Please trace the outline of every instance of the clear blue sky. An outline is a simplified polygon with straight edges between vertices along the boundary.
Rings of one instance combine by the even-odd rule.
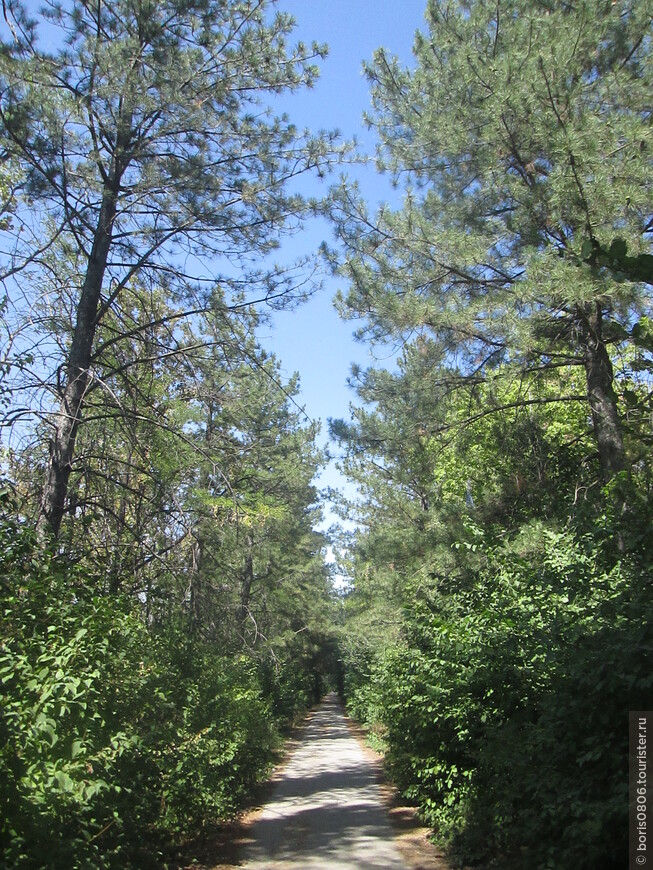
[[[315,130],[338,128],[346,139],[356,137],[369,153],[373,153],[374,140],[363,124],[362,117],[370,102],[368,85],[362,73],[362,62],[371,58],[375,49],[383,46],[410,66],[415,31],[424,27],[425,0],[280,0],[278,8],[291,12],[297,21],[296,38],[309,42],[313,40],[329,44],[329,55],[321,66],[321,77],[315,88],[288,99],[287,111],[298,126]],[[355,397],[345,384],[353,361],[369,366],[373,361],[366,347],[355,342],[352,335],[355,324],[340,320],[331,302],[339,282],[329,278],[324,289],[295,311],[275,314],[272,326],[262,330],[260,336],[264,347],[279,356],[285,373],[300,372],[302,393],[300,400],[310,418],[322,420],[322,441],[327,437],[327,418],[349,418],[349,404]],[[331,241],[331,230],[327,224],[315,221],[295,243],[297,252],[317,247],[322,240]],[[388,196],[388,185],[371,170],[363,178],[363,189],[372,202]],[[353,491],[332,465],[322,475],[319,485],[341,488],[351,495]],[[284,245],[283,252],[292,255],[293,245]],[[327,510],[326,526],[335,520]]]

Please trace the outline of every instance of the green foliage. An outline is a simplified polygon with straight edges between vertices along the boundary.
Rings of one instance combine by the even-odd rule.
[[[0,527],[2,548],[3,642],[0,651],[2,702],[0,773],[2,780],[2,851],[6,867],[144,867],[154,863],[163,835],[189,833],[207,822],[232,816],[249,790],[268,770],[278,738],[274,713],[264,696],[258,666],[249,659],[224,657],[174,622],[152,633],[128,599],[95,595],[88,588],[88,579],[71,565],[40,550],[28,529],[8,519]],[[290,690],[285,700],[287,713],[292,703]]]
[[[612,868],[616,847],[625,855],[627,714],[651,696],[653,655],[650,528],[651,518],[650,384],[647,379],[647,320],[634,329],[639,344],[621,355],[615,389],[623,415],[630,472],[622,472],[603,488],[584,400],[582,373],[574,366],[527,381],[510,379],[510,367],[497,366],[490,377],[465,382],[437,362],[437,350],[423,339],[404,349],[396,372],[368,372],[358,378],[359,396],[374,406],[355,410],[355,424],[333,426],[346,451],[345,467],[366,498],[352,509],[361,522],[350,557],[354,584],[346,599],[342,645],[348,706],[385,751],[394,776],[456,860],[468,867]]]
[[[526,395],[498,369],[493,379],[469,389],[446,387],[446,372],[430,369],[423,348],[405,351],[397,373],[367,374],[359,392],[375,396],[376,409],[356,412],[356,425],[338,431],[351,457],[346,465],[370,496],[357,508],[367,527],[357,533],[352,558],[354,585],[347,599],[343,649],[348,707],[386,751],[394,776],[455,857],[465,864],[514,867],[611,867],[611,841],[621,842],[627,809],[624,770],[627,736],[624,711],[636,708],[651,691],[653,599],[650,594],[650,450],[644,437],[643,415],[651,396],[644,384],[625,380],[619,387],[637,394],[628,419],[628,447],[638,464],[631,475],[621,474],[600,491],[587,420],[581,405],[556,402],[560,389],[578,389],[575,370],[531,384]],[[420,409],[418,418],[406,415],[409,408]]]
[[[343,690],[348,709],[352,716],[369,727],[375,739],[382,739],[382,730],[378,726],[382,719],[378,686],[379,665],[386,651],[397,643],[401,622],[400,601],[393,587],[396,583],[392,570],[384,570],[382,566],[375,567],[369,562],[365,565],[361,558],[356,565],[356,586],[344,599],[345,624],[340,633],[340,648],[344,669],[344,679]]]
[[[312,479],[321,460],[315,425],[304,426],[292,402],[298,382],[282,385],[278,361],[262,352],[251,334],[258,322],[251,311],[227,323],[214,305],[170,336],[171,310],[163,292],[150,292],[134,281],[131,310],[107,317],[98,333],[104,392],[90,391],[78,442],[80,452],[70,477],[73,508],[63,517],[56,558],[32,535],[27,517],[37,510],[45,447],[9,455],[15,488],[24,501],[22,511],[9,500],[2,532],[3,634],[7,639],[0,653],[1,678],[6,682],[0,773],[7,781],[2,847],[9,867],[144,867],[161,863],[161,842],[183,838],[207,824],[233,815],[272,763],[279,731],[320,697],[336,664],[331,643],[328,575],[321,557],[324,539],[311,528],[320,514]],[[171,341],[176,352],[157,357],[159,345]]]
[[[609,563],[591,538],[537,528],[527,529],[513,545],[484,551],[484,564],[470,590],[442,596],[435,579],[413,590],[403,643],[384,657],[380,691],[393,771],[409,796],[415,799],[436,831],[464,861],[490,866],[493,856],[505,867],[608,868],[616,849],[625,853],[627,806],[627,710],[636,708],[652,689],[653,601],[644,579],[649,569],[628,558]]]
[[[377,163],[403,192],[401,208],[383,205],[372,216],[355,188],[346,180],[332,193],[332,211],[343,253],[333,253],[333,265],[349,282],[339,304],[344,317],[364,319],[359,335],[425,347],[435,367],[446,370],[451,388],[491,381],[499,367],[517,384],[537,383],[543,372],[574,365],[585,371],[583,390],[560,394],[556,401],[588,402],[604,481],[626,468],[620,413],[616,403],[611,354],[615,346],[628,346],[633,323],[651,312],[651,128],[646,104],[653,80],[650,46],[650,7],[645,0],[624,5],[588,0],[573,4],[510,0],[500,3],[429,0],[424,31],[415,35],[415,63],[407,69],[381,48],[366,68],[373,102],[367,121],[378,134]]]
[[[613,868],[626,853],[627,713],[651,698],[653,653],[650,526],[652,510],[651,399],[651,129],[648,101],[652,80],[650,2],[622,4],[585,0],[573,4],[527,0],[428,0],[425,31],[416,35],[413,65],[404,67],[381,48],[366,67],[373,103],[367,122],[378,132],[377,164],[404,194],[400,207],[380,206],[374,216],[347,180],[332,192],[332,211],[344,256],[333,253],[333,266],[349,283],[339,302],[344,317],[365,318],[358,335],[377,342],[401,342],[402,352],[395,372],[353,372],[360,401],[353,424],[337,423],[331,431],[345,448],[345,466],[364,496],[351,514],[360,521],[352,552],[353,578],[343,635],[350,709],[383,735],[394,775],[456,857],[466,865],[513,868]],[[380,627],[384,607],[400,622],[394,645]],[[373,616],[362,633],[364,606]]]
[[[346,186],[334,193],[335,216],[347,253],[343,270],[351,284],[342,306],[346,314],[366,317],[365,332],[375,337],[410,334],[415,328],[434,335],[443,353],[449,353],[462,369],[476,372],[504,360],[531,370],[556,359],[565,346],[573,352],[579,338],[568,329],[586,302],[601,299],[606,319],[627,324],[629,313],[649,301],[638,284],[649,260],[651,132],[644,106],[651,86],[650,8],[641,0],[624,7],[599,0],[585,0],[573,6],[516,0],[497,5],[480,0],[444,4],[433,0],[427,4],[425,31],[417,34],[414,50],[416,64],[405,69],[381,48],[366,69],[373,97],[368,122],[379,133],[378,162],[405,191],[403,207],[395,212],[385,205],[372,217]]]
[[[636,398],[627,414],[627,447],[634,467],[601,489],[584,406],[556,401],[562,389],[580,389],[575,369],[529,384],[526,395],[498,369],[494,378],[468,388],[450,389],[446,371],[431,368],[423,347],[405,351],[397,373],[367,374],[360,384],[362,397],[374,396],[376,408],[356,411],[356,424],[337,430],[348,453],[347,469],[362,485],[367,500],[355,508],[366,525],[356,534],[352,556],[353,586],[346,600],[342,645],[348,706],[385,750],[394,776],[408,797],[414,800],[452,856],[465,865],[553,868],[611,868],[615,842],[625,850],[627,711],[638,707],[651,692],[653,598],[650,591],[651,455],[644,422],[651,390],[632,373],[616,384],[622,395],[629,389]]]
[[[35,18],[29,22],[20,0],[4,7],[8,32],[0,53],[0,134],[4,154],[16,163],[16,210],[9,229],[14,242],[0,267],[0,276],[19,285],[11,300],[10,382],[23,415],[40,419],[41,400],[61,411],[48,434],[52,445],[44,460],[45,483],[39,499],[40,525],[57,537],[77,494],[70,480],[81,421],[104,416],[103,401],[107,401],[113,417],[148,418],[156,425],[167,424],[156,400],[156,385],[146,383],[165,359],[185,381],[200,352],[220,347],[229,361],[236,344],[242,361],[249,353],[241,325],[251,328],[251,304],[281,305],[304,297],[312,282],[301,278],[303,263],[288,267],[270,260],[284,235],[293,233],[313,208],[293,184],[297,177],[323,171],[343,153],[335,134],[300,132],[285,113],[275,115],[272,104],[278,96],[314,85],[325,46],[289,42],[295,21],[266,0],[143,3],[138,0],[117,0],[112,4],[72,2],[31,10]],[[190,347],[184,339],[204,312],[213,312],[222,327],[222,343],[206,333]],[[20,364],[22,347],[29,347],[34,363],[26,369]],[[39,48],[38,24],[47,30],[47,51]],[[128,477],[130,465],[122,463],[120,478]],[[115,479],[103,469],[105,483]]]
[[[0,678],[3,682],[1,749],[3,858],[15,867],[140,867],[157,861],[157,841],[232,815],[271,762],[278,730],[319,697],[336,667],[323,536],[312,529],[320,516],[313,480],[323,455],[316,445],[317,431],[297,406],[298,379],[283,380],[279,362],[265,354],[256,342],[256,303],[280,306],[303,297],[313,281],[301,278],[302,263],[290,268],[270,260],[283,235],[294,233],[314,207],[296,188],[297,177],[321,172],[341,156],[336,134],[301,132],[271,105],[281,95],[314,85],[325,46],[289,42],[295,22],[268,0],[220,0],[51,4],[34,12],[34,22],[20,0],[3,6],[7,28],[0,56],[0,135],[6,167],[0,174],[0,230],[12,241],[0,271],[16,292],[0,299],[0,414],[15,450],[2,455],[22,507],[10,503],[0,531],[3,604]],[[37,25],[46,28],[47,52],[38,43]],[[56,541],[56,556],[46,549],[45,531]],[[35,516],[40,535],[35,541],[30,530]]]
[[[230,817],[236,812],[245,797],[270,766],[277,740],[276,721],[271,715],[268,702],[263,698],[255,667],[251,661],[226,659],[216,655],[210,647],[191,641],[182,632],[176,631],[158,640],[169,660],[160,662],[155,691],[157,700],[148,718],[157,733],[149,732],[148,751],[160,774],[161,817],[157,824],[167,829],[182,832],[201,827],[208,820]]]
[[[139,695],[139,665],[129,651],[143,642],[144,629],[128,611],[105,600],[85,598],[80,583],[70,582],[66,565],[40,553],[22,529],[4,525],[3,530],[3,642],[0,655],[0,670],[3,687],[2,716],[2,773],[5,781],[2,836],[5,858],[10,866],[64,866],[72,851],[84,855],[85,866],[100,865],[97,834],[107,825],[116,826],[115,810],[123,789],[131,789],[116,774],[123,757],[138,751],[140,736],[133,723],[119,713],[125,697]]]

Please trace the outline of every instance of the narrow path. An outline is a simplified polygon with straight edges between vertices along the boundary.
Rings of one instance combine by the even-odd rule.
[[[251,828],[251,840],[244,853],[244,866],[250,870],[336,870],[399,870],[406,866],[395,844],[372,768],[356,738],[351,734],[335,695],[330,695],[315,713],[306,727],[301,742],[286,765],[273,795]]]

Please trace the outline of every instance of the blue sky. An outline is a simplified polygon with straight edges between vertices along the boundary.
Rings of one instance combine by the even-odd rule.
[[[383,46],[408,65],[412,62],[411,50],[416,29],[423,29],[426,0],[280,0],[278,8],[291,12],[297,21],[296,38],[309,42],[313,40],[329,44],[329,55],[321,66],[321,77],[315,88],[288,99],[287,111],[298,126],[315,130],[339,128],[344,138],[356,137],[368,153],[373,154],[374,140],[363,124],[362,117],[370,102],[368,85],[362,73],[362,62],[371,58],[375,49]],[[352,334],[355,324],[340,320],[331,301],[341,282],[328,278],[323,290],[295,311],[275,313],[272,325],[261,330],[260,337],[265,348],[278,356],[287,375],[300,372],[302,393],[300,400],[310,418],[322,420],[322,441],[327,439],[327,418],[349,418],[349,404],[355,397],[345,384],[353,361],[368,366],[374,362],[367,348],[353,340]],[[291,245],[283,245],[284,255],[316,248],[322,240],[331,242],[331,228],[325,223],[316,221]],[[370,172],[355,171],[364,191],[372,202],[381,200],[390,193],[388,186],[370,167]],[[354,494],[332,463],[321,476],[320,485],[344,489],[349,496]],[[328,510],[324,526],[335,520]]]

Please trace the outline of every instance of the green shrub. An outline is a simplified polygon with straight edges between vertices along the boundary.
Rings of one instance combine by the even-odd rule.
[[[474,583],[442,596],[434,582],[427,593],[423,582],[408,612],[403,642],[385,656],[378,689],[393,771],[404,791],[421,806],[423,814],[463,863],[510,868],[611,868],[617,851],[624,855],[627,812],[627,711],[639,708],[653,685],[653,603],[640,558],[606,559],[604,549],[591,538],[576,538],[569,532],[558,534],[539,529],[530,543],[486,550]]]
[[[122,757],[138,751],[140,736],[129,722],[115,714],[113,700],[123,692],[138,694],[133,685],[143,681],[127,652],[146,644],[146,633],[140,621],[119,603],[85,595],[79,578],[71,576],[63,563],[37,549],[28,531],[9,525],[2,528],[2,573],[3,577],[2,640],[0,647],[0,681],[2,685],[0,766],[3,780],[2,843],[8,866],[70,866],[71,855],[79,855],[79,866],[103,866],[101,831],[121,827],[114,807],[131,788],[116,775]],[[127,651],[123,639],[130,639]]]
[[[42,551],[31,533],[14,521],[0,524],[3,640],[0,649],[1,718],[0,722],[1,840],[3,866],[18,868],[66,868],[143,867],[157,864],[157,845],[166,836],[192,832],[207,822],[232,816],[249,790],[268,770],[278,738],[275,719],[261,688],[256,666],[250,660],[219,656],[209,644],[193,638],[173,620],[157,633],[148,629],[134,603],[122,598],[93,595],[92,583],[63,561]]]

